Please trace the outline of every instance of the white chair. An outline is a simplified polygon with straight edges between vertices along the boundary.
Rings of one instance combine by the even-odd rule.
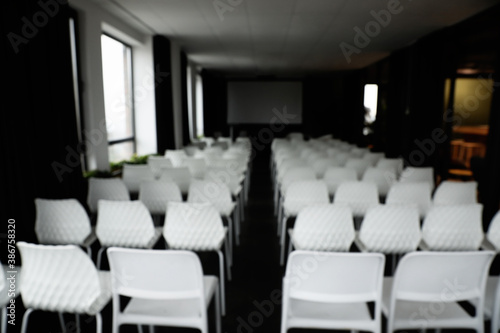
[[[219,212],[209,203],[178,203],[170,202],[167,207],[167,211],[163,231],[163,236],[169,249],[200,251],[213,251],[217,253],[219,258],[219,278],[221,297],[221,303],[222,315],[226,314],[225,297],[225,289],[224,266],[226,266],[228,280],[231,280],[231,274],[229,262],[230,257],[227,236],[227,228],[224,227]],[[225,261],[221,250],[224,244],[226,259]]]
[[[303,208],[298,214],[293,229],[289,229],[290,238],[288,254],[295,248],[299,250],[341,252],[348,252],[355,237],[355,231],[352,213],[349,207],[341,205],[323,204],[325,205],[314,205]],[[284,258],[284,245],[282,245],[282,261]]]
[[[79,314],[87,314],[96,318],[96,329],[97,333],[102,333],[102,321],[100,312],[111,298],[111,284],[109,272],[99,272],[89,257],[76,245],[37,245],[18,241],[17,245],[21,254],[22,264],[22,272],[19,286],[23,303],[26,309],[23,318],[21,332],[26,333],[30,314],[35,310],[58,312],[62,327],[65,332],[65,326],[62,313],[77,313],[77,326],[79,326]]]
[[[477,181],[458,182],[450,181],[445,180],[440,183],[436,189],[431,202],[435,205],[460,204],[472,204],[477,203]]]
[[[431,207],[431,196],[432,190],[427,182],[417,182],[405,183],[397,182],[392,184],[386,197],[385,203],[388,204],[401,205],[416,204],[419,210],[420,218],[424,219]]]
[[[327,186],[329,195],[333,197],[337,189],[341,183],[349,181],[357,181],[357,174],[355,170],[343,167],[328,167],[325,172],[323,179]]]
[[[92,213],[96,213],[98,208],[98,201],[102,199],[107,200],[126,201],[130,201],[130,195],[127,188],[124,183],[122,179],[118,178],[90,178],[88,181],[88,188],[87,203],[89,208]]]
[[[368,152],[363,155],[363,159],[367,160],[370,162],[371,166],[376,166],[381,159],[385,158],[385,154],[381,152]]]
[[[174,149],[169,149],[165,150],[165,154],[163,155],[171,161],[173,167],[178,167],[182,166],[184,159],[188,157],[184,149],[172,150]]]
[[[377,333],[381,332],[381,306],[383,271],[385,258],[382,254],[368,253],[331,253],[307,251],[293,251],[289,257],[285,276],[283,280],[283,287],[281,333],[285,333],[291,328],[304,328],[369,331]],[[373,303],[373,317],[369,310],[368,303]]]
[[[482,247],[488,250],[491,250],[496,252],[500,252],[500,211],[498,211],[493,218],[489,224],[487,232],[483,241]]]
[[[432,167],[413,167],[407,166],[402,172],[399,178],[399,182],[403,183],[414,182],[428,182],[432,192],[435,189],[434,171]]]
[[[192,178],[193,178],[190,171],[188,167],[182,166],[178,166],[180,167],[163,168],[161,172],[160,180],[165,181],[172,181],[176,183],[181,191],[182,195],[187,195]]]
[[[347,205],[351,208],[355,221],[361,219],[371,207],[379,205],[379,197],[377,187],[375,183],[361,182],[345,182],[341,183],[335,193],[333,201],[334,204],[343,204]],[[358,225],[355,227],[358,229]]]
[[[39,243],[56,245],[67,244],[73,244],[85,247],[90,257],[92,257],[91,246],[97,239],[95,233],[92,229],[89,216],[78,200],[74,199],[47,199],[35,198],[35,205],[36,211],[35,230],[37,237]]]
[[[344,166],[346,168],[353,169],[356,171],[357,177],[358,180],[362,178],[363,175],[366,170],[367,169],[372,166],[371,161],[367,159],[361,158],[349,158],[346,162]]]
[[[385,169],[373,167],[368,167],[365,171],[360,181],[367,182],[374,182],[377,186],[379,196],[385,200],[391,186],[395,183],[397,178],[396,174],[393,170],[389,169]]]
[[[238,203],[236,208],[239,212],[239,217],[240,221],[244,221],[244,208],[245,204],[244,199],[244,193],[243,191],[244,187],[245,176],[239,174],[230,168],[208,168],[208,169],[205,175],[205,180],[215,182],[221,182],[227,185],[235,201]]]
[[[399,176],[402,172],[404,168],[404,162],[403,158],[380,158],[382,159],[378,160],[375,166],[378,168],[386,169],[390,169],[394,171],[397,175],[399,178]]]
[[[7,325],[8,321],[14,319],[15,324],[16,312],[16,304],[11,301],[12,299],[15,303],[15,299],[19,294],[19,288],[11,289],[11,283],[17,287],[17,283],[20,282],[21,272],[21,267],[17,266],[11,268],[7,265],[2,265],[0,268],[0,300],[1,316],[2,316],[0,320],[1,324],[1,328],[0,333],[7,333]]]
[[[313,160],[310,164],[314,171],[316,175],[316,178],[321,179],[324,177],[326,170],[330,167],[340,166],[340,164],[338,160],[337,160],[333,157],[324,157],[317,159]]]
[[[387,319],[387,332],[391,333],[395,331],[408,329],[423,331],[427,329],[472,329],[480,333],[484,332],[483,314],[484,310],[484,298],[486,279],[494,253],[489,251],[455,252],[418,252],[407,253],[400,261],[393,278],[384,278],[383,312]],[[470,301],[476,304],[474,316],[470,314],[459,305],[460,301]]]
[[[110,271],[112,279],[113,317],[112,332],[118,333],[121,325],[128,324],[195,328],[204,333],[208,333],[208,326],[207,309],[213,299],[215,306],[215,320],[217,333],[221,333],[220,302],[218,279],[214,276],[204,276],[199,258],[193,252],[187,251],[163,250],[145,250],[114,248],[109,248],[107,252],[110,264]],[[131,298],[125,306],[121,300],[122,296]]]
[[[169,181],[153,180],[155,181],[146,181],[141,183],[138,200],[144,203],[147,208],[154,219],[165,215],[168,202],[182,202],[182,195],[180,190],[176,183]]]
[[[148,165],[142,165],[126,164],[126,162],[123,166],[122,178],[125,185],[130,193],[134,193],[134,194],[139,192],[140,185],[142,181],[147,181],[154,180],[155,176],[150,166]]]
[[[500,329],[500,278],[497,276],[489,276],[487,279],[485,294],[484,311],[485,319],[491,321],[491,326],[490,333],[497,333]]]
[[[183,166],[189,167],[188,168],[193,178],[200,179],[204,179],[206,171],[207,171],[207,164],[205,159],[203,158],[189,157],[183,160]]]
[[[422,240],[420,246],[421,249],[435,251],[470,251],[479,249],[483,240],[482,217],[482,204],[470,204],[468,205],[456,205],[434,206],[429,212],[424,220],[422,227]]]
[[[162,168],[173,167],[171,160],[167,158],[164,156],[149,156],[147,162],[151,169],[156,179],[157,179],[161,176],[161,172]]]
[[[187,202],[194,203],[209,203],[213,205],[222,217],[227,220],[229,236],[229,245],[231,253],[233,248],[233,232],[235,233],[236,239],[236,244],[239,244],[239,228],[240,226],[239,215],[236,209],[237,202],[233,202],[231,193],[229,187],[225,184],[221,182],[201,180],[196,180],[191,183],[187,199]]]
[[[109,247],[153,248],[153,247],[161,236],[162,228],[160,227],[155,228],[151,215],[145,205],[140,201],[117,201],[99,200],[99,210],[97,219],[96,234],[101,246],[98,252],[97,259],[97,267],[100,268],[101,262],[101,257],[104,250]]]
[[[283,193],[285,193],[290,184],[297,181],[316,180],[316,175],[314,171],[311,167],[307,166],[298,166],[289,168],[285,173],[282,179],[275,188],[274,198],[275,202],[275,214],[277,214],[282,207]]]

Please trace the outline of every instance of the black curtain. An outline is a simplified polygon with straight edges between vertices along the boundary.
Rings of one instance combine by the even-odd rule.
[[[187,69],[188,61],[187,56],[185,52],[181,51],[181,87],[182,109],[182,113],[183,135],[183,147],[189,144],[191,140],[190,136],[189,127],[188,101],[187,82]]]
[[[230,130],[227,121],[227,81],[225,77],[214,74],[204,69],[201,74],[202,79],[203,91],[204,128],[204,134],[208,137],[214,136],[215,133],[219,133],[223,136],[230,136]]]
[[[336,93],[333,80],[329,78],[309,78],[303,81],[303,117],[302,131],[308,136],[313,137],[317,137],[328,134],[333,134],[333,125],[335,121],[336,110],[335,99]]]
[[[351,143],[361,145],[365,144],[363,136],[364,118],[365,112],[363,103],[364,89],[364,82],[361,71],[354,71],[345,75],[342,80],[342,111],[339,115],[338,121],[342,124],[342,128],[340,130],[340,138]]]
[[[175,149],[174,119],[173,108],[172,77],[170,74],[168,78],[155,85],[156,124],[157,138],[157,154],[164,154],[166,149]],[[171,73],[171,48],[169,39],[163,36],[157,35],[153,37],[153,48],[154,68],[155,72],[165,73],[166,72]]]
[[[0,186],[3,196],[1,203],[2,218],[0,234],[7,234],[7,219],[16,219],[16,241],[36,242],[34,230],[35,212],[34,201],[35,197],[50,198],[77,198],[84,204],[86,192],[80,160],[80,153],[84,148],[78,142],[70,47],[69,23],[69,6],[58,2],[44,3],[34,0],[24,1],[10,1],[3,4],[2,13],[2,33],[4,37],[0,54],[3,67],[2,74],[4,83],[2,103],[2,121],[0,121],[0,145],[3,157],[0,165],[2,177]],[[2,237],[0,241],[4,243],[6,239]]]

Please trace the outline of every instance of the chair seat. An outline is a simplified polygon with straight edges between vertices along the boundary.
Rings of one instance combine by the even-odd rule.
[[[444,302],[439,298],[434,302],[397,301],[394,317],[394,329],[423,329],[436,327],[443,328],[458,328],[475,327],[477,322],[476,318],[472,317],[456,302]],[[390,299],[393,281],[393,277],[385,277],[383,281],[382,312],[387,316],[390,310]],[[468,316],[470,319],[463,319]]]
[[[292,299],[290,305],[293,316],[288,319],[288,327],[306,328],[310,327],[330,329],[335,328],[340,329],[348,327],[351,328],[357,328],[361,330],[365,329],[369,330],[372,326],[372,319],[368,307],[365,303],[340,303],[336,304],[305,301]]]
[[[169,323],[178,326],[188,326],[192,325],[192,317],[201,317],[196,303],[199,300],[185,300],[181,301],[177,300],[152,300],[148,299],[132,298],[123,311],[129,318],[135,317],[134,323],[141,321],[141,316],[144,323],[150,323],[165,324],[165,320],[160,319],[168,316]],[[215,276],[203,276],[203,280],[206,304],[207,307],[215,293],[218,283],[218,278]]]

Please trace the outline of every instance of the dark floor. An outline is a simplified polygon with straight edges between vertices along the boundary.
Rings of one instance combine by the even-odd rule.
[[[226,283],[226,295],[227,313],[222,322],[222,333],[250,333],[267,332],[278,333],[280,328],[281,306],[280,302],[281,290],[281,280],[285,270],[279,266],[279,244],[276,232],[276,220],[273,214],[273,198],[269,168],[269,154],[264,151],[259,153],[253,162],[253,169],[248,203],[245,213],[245,220],[242,224],[241,237],[241,244],[234,249],[233,280]],[[57,315],[52,313],[38,311],[33,313],[29,322],[28,332],[47,333],[57,333],[62,332]],[[218,275],[218,261],[215,255],[201,252],[200,257],[202,261],[205,274]],[[24,311],[20,297],[18,300],[16,310],[16,327],[9,325],[8,332],[19,332]],[[103,333],[111,332],[111,302],[103,309]],[[81,317],[81,332],[95,332],[95,319],[91,317]],[[156,333],[198,332],[195,330],[156,327]],[[66,325],[68,333],[76,333],[74,317],[66,314]],[[134,326],[122,326],[120,333],[136,333],[138,329]],[[213,320],[213,308],[209,309],[210,332],[215,332]],[[290,333],[307,332],[313,332],[313,330],[290,330]],[[103,268],[107,268],[107,263],[103,261]],[[144,332],[149,332],[145,327]]]

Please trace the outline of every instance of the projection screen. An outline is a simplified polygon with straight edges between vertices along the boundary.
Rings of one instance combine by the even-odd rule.
[[[302,124],[302,83],[299,81],[228,81],[228,88],[227,100],[228,114],[227,121],[229,125],[246,124],[268,124],[277,118],[288,124]]]

